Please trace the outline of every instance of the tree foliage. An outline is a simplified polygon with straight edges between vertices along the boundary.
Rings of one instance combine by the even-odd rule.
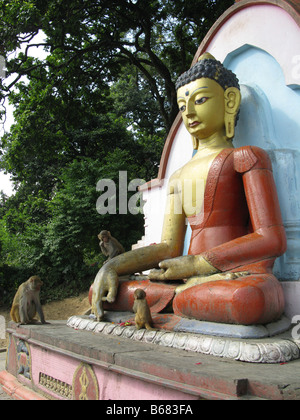
[[[96,184],[99,179],[110,178],[118,185],[119,171],[127,171],[128,181],[138,177],[147,180],[156,177],[164,139],[177,113],[176,97],[174,83],[179,74],[189,67],[198,45],[216,19],[234,0],[196,0],[192,2],[184,0],[126,0],[122,1],[110,0],[0,0],[1,53],[6,59],[8,81],[1,81],[2,99],[8,98],[14,109],[15,123],[0,141],[0,168],[10,173],[15,184],[16,194],[9,198],[2,194],[0,202],[0,292],[6,290],[5,299],[9,301],[16,287],[30,274],[39,273],[48,285],[47,298],[56,297],[67,290],[71,293],[88,287],[103,259],[99,253],[97,234],[101,229],[109,229],[128,250],[143,234],[143,218],[141,214],[99,215],[96,210],[97,197]],[[42,59],[34,57],[31,50],[36,47],[48,54]],[[44,41],[36,43],[35,36],[43,32]]]
[[[196,0],[192,2],[185,0],[170,1],[166,0],[92,0],[87,1],[77,0],[5,0],[1,2],[0,28],[2,36],[3,50],[6,55],[30,40],[41,30],[46,34],[46,40],[39,45],[51,54],[45,63],[30,59],[30,45],[26,47],[25,52],[8,61],[8,73],[17,73],[12,85],[23,75],[39,78],[41,69],[45,68],[51,73],[58,83],[63,83],[66,76],[72,77],[74,69],[85,84],[91,90],[98,86],[100,80],[115,81],[124,65],[129,64],[135,67],[146,81],[157,103],[166,128],[169,129],[177,113],[176,97],[174,87],[174,78],[184,71],[189,65],[197,47],[211,26],[224,10],[233,4],[233,0]]]

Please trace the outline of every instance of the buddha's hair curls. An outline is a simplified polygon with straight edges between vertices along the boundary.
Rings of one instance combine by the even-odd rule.
[[[201,78],[207,78],[211,79],[215,81],[225,90],[230,87],[234,87],[240,89],[239,82],[235,74],[230,70],[224,67],[220,61],[210,58],[206,58],[200,60],[193,66],[185,72],[178,78],[175,86],[177,91],[181,87],[191,82]]]

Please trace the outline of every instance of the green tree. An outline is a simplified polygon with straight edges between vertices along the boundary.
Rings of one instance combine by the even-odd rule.
[[[174,84],[174,78],[188,67],[197,47],[211,26],[224,10],[233,4],[234,0],[196,0],[192,2],[184,0],[123,0],[93,0],[84,2],[79,0],[1,0],[0,5],[0,28],[2,36],[3,52],[8,58],[8,53],[32,39],[41,30],[46,34],[46,40],[39,45],[50,53],[50,58],[43,62],[30,58],[30,46],[27,45],[25,52],[7,61],[8,74],[16,73],[15,80],[8,86],[8,90],[24,75],[39,78],[39,69],[50,68],[55,75],[58,83],[65,80],[66,75],[72,79],[74,70],[84,78],[88,77],[92,80],[91,89],[101,81],[118,80],[120,69],[126,64],[134,65],[147,83],[156,101],[166,129],[169,129],[177,113],[177,108]]]
[[[101,229],[109,229],[127,249],[141,237],[143,229],[143,218],[141,214],[111,214],[100,215],[95,209],[99,192],[95,191],[98,180],[109,177],[118,184],[120,171],[127,171],[127,181],[137,178],[148,180],[156,176],[164,139],[177,113],[177,108],[174,82],[178,75],[189,66],[198,45],[209,28],[223,11],[232,4],[234,0],[197,0],[190,2],[183,0],[125,0],[121,2],[114,0],[9,0],[0,0],[1,53],[7,59],[7,73],[15,78],[7,85],[1,84],[2,98],[8,97],[15,108],[15,125],[1,139],[0,167],[11,174],[16,186],[16,194],[9,198],[2,195],[0,204],[0,288],[10,298],[19,284],[32,274],[40,274],[46,283],[48,298],[81,290],[88,287],[103,259],[100,254],[97,235]],[[30,56],[32,44],[28,44],[40,30],[45,34],[45,42],[38,44],[49,53],[43,61]],[[23,44],[23,52],[11,54]]]
[[[1,220],[0,233],[2,248],[1,259],[6,268],[13,267],[13,280],[7,290],[14,291],[29,273],[36,273],[41,275],[47,286],[47,300],[72,294],[88,288],[104,258],[100,253],[99,242],[96,235],[103,229],[110,229],[115,236],[120,240],[127,250],[140,239],[144,222],[142,214],[137,215],[125,214],[109,214],[101,215],[96,212],[96,205],[97,199],[100,193],[96,191],[96,185],[99,180],[107,177],[116,181],[117,189],[117,196],[119,196],[119,170],[127,171],[128,181],[135,178],[140,174],[139,166],[130,152],[116,148],[106,156],[105,160],[100,166],[97,160],[89,158],[78,158],[65,167],[61,175],[61,185],[51,200],[37,199],[32,196],[26,201],[22,202],[18,212],[15,206],[19,195],[12,197],[5,215]],[[39,205],[41,215],[46,207],[48,216],[45,220],[33,219],[34,211]]]

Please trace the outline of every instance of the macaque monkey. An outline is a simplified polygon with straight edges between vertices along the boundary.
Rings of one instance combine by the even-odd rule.
[[[32,276],[25,282],[20,285],[14,298],[12,306],[10,313],[11,318],[14,322],[24,324],[35,323],[34,317],[37,311],[40,318],[42,324],[46,323],[40,302],[40,289],[43,284],[39,276]]]
[[[111,236],[110,232],[106,230],[102,230],[98,236],[98,237],[100,241],[100,246],[102,253],[106,256],[108,256],[108,258],[104,263],[104,264],[108,261],[116,256],[121,254],[125,252],[124,248],[123,247],[119,242],[118,240]]]
[[[146,294],[144,290],[142,289],[136,289],[134,293],[134,299],[133,312],[136,312],[135,321],[137,329],[145,328],[148,330],[152,330],[153,321],[152,318],[149,306],[146,299]]]

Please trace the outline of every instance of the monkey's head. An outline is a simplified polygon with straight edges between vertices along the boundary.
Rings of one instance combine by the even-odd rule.
[[[98,236],[99,239],[104,242],[108,242],[111,237],[111,235],[109,231],[105,230],[104,230],[100,232]]]
[[[29,281],[31,289],[39,291],[43,283],[40,278],[39,276],[33,276],[31,277],[30,277],[28,281]]]
[[[144,290],[142,289],[136,289],[134,293],[134,298],[137,299],[141,299],[141,300],[146,298],[146,294]]]

